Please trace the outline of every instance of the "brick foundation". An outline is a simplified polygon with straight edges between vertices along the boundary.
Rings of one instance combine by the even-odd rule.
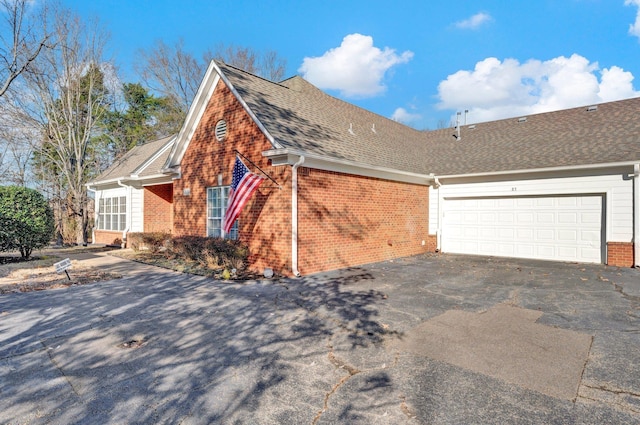
[[[622,267],[634,267],[634,246],[632,242],[607,242],[607,265]]]
[[[426,243],[426,251],[429,252],[436,252],[437,248],[437,235],[433,235],[431,234],[427,236]]]
[[[94,238],[93,243],[112,245],[121,245],[122,241],[122,237],[123,231],[115,231],[99,230],[95,229],[94,232]]]

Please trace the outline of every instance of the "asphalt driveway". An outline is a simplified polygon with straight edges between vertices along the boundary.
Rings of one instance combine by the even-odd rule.
[[[640,271],[597,266],[444,255],[420,256],[302,278],[231,284],[167,271],[100,254],[88,260],[125,274],[123,279],[64,289],[0,296],[0,423],[121,424],[139,423],[302,424],[640,424]]]

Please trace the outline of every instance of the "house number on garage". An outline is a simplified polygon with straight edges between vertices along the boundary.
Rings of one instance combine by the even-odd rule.
[[[512,193],[513,191],[517,191],[517,188],[516,187],[512,187],[511,189]]]

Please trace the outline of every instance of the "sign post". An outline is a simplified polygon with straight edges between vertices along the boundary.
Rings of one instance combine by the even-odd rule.
[[[71,268],[72,264],[71,263],[71,259],[67,258],[63,260],[54,264],[57,273],[61,273],[64,271],[69,281],[70,280],[71,280],[67,270]]]

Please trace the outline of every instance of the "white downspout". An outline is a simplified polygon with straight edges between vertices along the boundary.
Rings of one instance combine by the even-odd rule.
[[[128,233],[132,218],[131,213],[132,208],[131,204],[131,187],[126,185],[122,183],[120,179],[118,179],[117,182],[118,185],[126,189],[127,189],[126,201],[127,203],[127,224],[126,228],[122,231],[122,243],[121,247],[124,248],[126,247],[127,237],[127,233]]]
[[[634,243],[634,267],[640,267],[640,163],[634,164],[634,175],[633,188],[634,192],[633,199],[633,207],[634,211],[633,213],[634,233],[633,237]]]
[[[305,156],[300,156],[299,160],[292,166],[292,192],[291,196],[292,200],[291,204],[292,208],[292,271],[295,276],[299,278],[300,274],[298,268],[298,215],[297,217],[298,209],[297,195],[298,189],[298,179],[297,170],[299,166],[303,164],[305,160]]]
[[[442,224],[443,218],[442,213],[443,205],[443,199],[441,187],[442,185],[437,176],[433,176],[434,182],[438,190],[437,197],[438,195],[438,217],[436,235],[436,251],[441,253]]]
[[[87,186],[87,190],[94,193],[94,221],[92,227],[92,234],[91,236],[92,244],[95,244],[95,238],[96,218],[96,214],[99,214],[99,199],[97,196],[97,190],[92,188],[91,187],[89,183]]]

